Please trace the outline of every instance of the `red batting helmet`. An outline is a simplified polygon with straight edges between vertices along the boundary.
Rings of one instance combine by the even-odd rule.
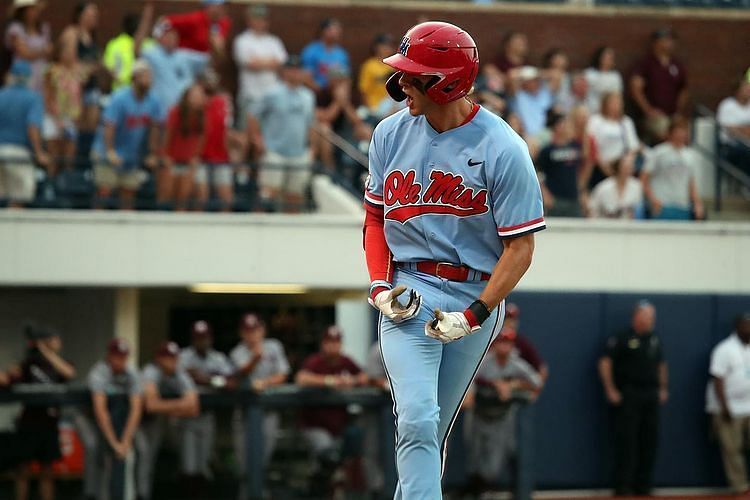
[[[383,62],[397,70],[395,74],[389,78],[386,87],[391,97],[400,102],[406,98],[398,82],[402,73],[414,75],[431,75],[436,77],[426,85],[425,94],[437,104],[445,104],[463,97],[468,94],[478,73],[479,59],[476,44],[469,34],[457,26],[443,22],[430,21],[413,26],[404,36],[399,47],[399,53],[384,59]]]

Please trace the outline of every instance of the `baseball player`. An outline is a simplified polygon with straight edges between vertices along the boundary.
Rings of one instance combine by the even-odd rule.
[[[155,362],[144,367],[141,376],[143,386],[145,414],[136,436],[135,444],[138,455],[136,478],[136,486],[139,498],[146,500],[152,499],[153,475],[167,420],[182,420],[198,416],[200,411],[200,404],[195,385],[186,371],[178,366],[179,346],[172,341],[161,344],[156,354]]]
[[[178,360],[178,366],[187,371],[197,386],[220,388],[226,387],[229,378],[233,373],[233,369],[226,355],[212,348],[213,334],[211,327],[205,320],[195,321],[191,327],[192,345],[181,351]],[[184,420],[182,438],[182,471],[184,475],[190,477],[200,486],[203,480],[210,477],[209,463],[213,449],[216,431],[215,414],[211,411],[203,411],[200,415]]]
[[[397,71],[385,85],[395,100],[406,100],[407,108],[383,120],[375,130],[369,153],[370,174],[365,193],[364,245],[371,282],[370,303],[381,312],[380,335],[381,350],[394,401],[397,430],[396,456],[399,479],[394,499],[431,500],[442,498],[440,482],[448,433],[477,368],[502,324],[505,299],[530,266],[534,247],[534,232],[545,228],[540,187],[525,143],[503,120],[468,99],[479,65],[477,48],[471,36],[460,28],[444,22],[425,22],[410,29],[403,38],[398,53],[383,60]]]
[[[120,487],[124,484],[125,460],[133,447],[135,435],[142,415],[142,389],[137,372],[128,366],[130,347],[124,339],[114,338],[108,344],[106,358],[97,362],[90,370],[87,379],[92,401],[93,419],[87,412],[76,418],[76,426],[85,448],[84,487],[84,497],[88,500],[93,500],[104,497],[102,487],[108,490],[110,500],[121,500],[125,498],[125,491]],[[116,399],[118,395],[127,396],[127,403],[118,403]],[[114,480],[113,475],[120,475],[121,481]]]
[[[260,393],[267,389],[284,383],[289,375],[290,367],[282,343],[276,339],[266,337],[266,324],[257,314],[247,313],[242,316],[238,328],[241,341],[230,353],[230,358],[234,367],[238,385],[242,389],[251,389]],[[247,464],[246,455],[245,414],[243,409],[238,408],[233,412],[232,421],[234,447],[240,473],[244,473]],[[279,432],[280,418],[278,413],[269,411],[265,413],[263,425],[263,463],[267,465],[272,455]],[[248,493],[245,488],[246,481],[240,481],[240,489],[238,498],[246,498]]]

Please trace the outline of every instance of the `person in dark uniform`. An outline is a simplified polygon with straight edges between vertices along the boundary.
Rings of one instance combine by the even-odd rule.
[[[24,458],[29,461],[38,461],[41,466],[39,481],[39,499],[44,500],[52,500],[55,495],[54,480],[52,464],[62,457],[59,439],[58,422],[61,408],[54,406],[28,406],[23,409],[17,423],[17,432],[24,449]],[[62,342],[59,333],[49,328],[44,327],[28,326],[25,333],[28,344],[27,353],[17,374],[12,377],[11,383],[34,384],[56,384],[63,383],[75,377],[75,368],[60,356]],[[16,499],[23,500],[29,498],[29,481],[30,471],[27,463],[21,465],[16,476]]]
[[[652,488],[652,473],[655,460],[658,436],[659,406],[668,400],[668,371],[660,339],[654,334],[655,316],[655,307],[649,301],[640,301],[635,306],[630,329],[623,333],[608,340],[605,354],[599,359],[599,372],[608,402],[615,407],[615,495],[649,494]]]

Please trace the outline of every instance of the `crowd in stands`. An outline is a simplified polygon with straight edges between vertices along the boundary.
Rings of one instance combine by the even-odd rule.
[[[366,168],[355,157],[366,152],[373,129],[380,120],[403,107],[388,96],[383,84],[393,71],[381,61],[397,49],[391,34],[382,33],[371,42],[371,56],[355,72],[342,40],[346,34],[340,20],[324,19],[315,38],[297,55],[289,55],[283,40],[273,34],[267,5],[251,4],[245,13],[245,29],[231,41],[232,24],[222,0],[202,0],[199,10],[159,17],[151,0],[122,20],[122,32],[105,44],[95,36],[100,14],[98,3],[84,0],[75,10],[72,23],[59,34],[53,34],[45,20],[44,0],[14,0],[3,41],[9,62],[6,84],[0,93],[0,198],[9,206],[53,206],[56,195],[75,193],[82,180],[94,184],[96,195],[81,206],[191,210],[299,210],[305,207],[312,173],[317,169],[334,174],[356,193],[361,188]],[[472,98],[501,116],[525,139],[538,169],[548,215],[629,218],[698,219],[706,217],[697,188],[698,157],[690,145],[690,95],[686,68],[675,55],[677,37],[667,28],[652,33],[651,48],[633,68],[619,68],[615,48],[604,45],[595,51],[587,68],[571,68],[565,48],[550,48],[539,61],[529,59],[530,45],[524,32],[508,32],[498,55],[485,54]],[[739,78],[736,93],[722,102],[718,110],[722,156],[747,174],[750,146],[750,85],[747,74]],[[239,73],[236,98],[227,93],[216,70],[231,59]],[[256,193],[254,206],[240,203],[249,192]],[[351,146],[352,153],[333,145],[339,138]]]

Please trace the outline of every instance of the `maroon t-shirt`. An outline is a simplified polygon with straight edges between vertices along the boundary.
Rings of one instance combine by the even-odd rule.
[[[679,94],[687,86],[687,77],[685,69],[681,62],[673,58],[664,66],[653,53],[645,57],[634,69],[633,74],[642,77],[645,82],[644,92],[650,104],[668,115],[674,114],[677,110],[677,103]]]
[[[506,73],[510,70],[522,66],[522,64],[517,64],[510,61],[502,52],[499,56],[497,56],[494,62],[497,68],[504,73]]]
[[[337,436],[341,434],[346,426],[348,417],[346,409],[333,407],[317,408],[312,407],[304,410],[302,414],[302,425],[307,428],[322,428],[328,430],[332,435]],[[358,365],[349,358],[343,355],[333,358],[324,357],[320,352],[309,356],[302,365],[302,369],[318,375],[343,375],[347,373],[353,376],[358,375],[361,371]]]
[[[515,346],[519,353],[520,357],[530,364],[538,373],[544,364],[544,361],[532,343],[524,337],[518,334],[515,341]]]

